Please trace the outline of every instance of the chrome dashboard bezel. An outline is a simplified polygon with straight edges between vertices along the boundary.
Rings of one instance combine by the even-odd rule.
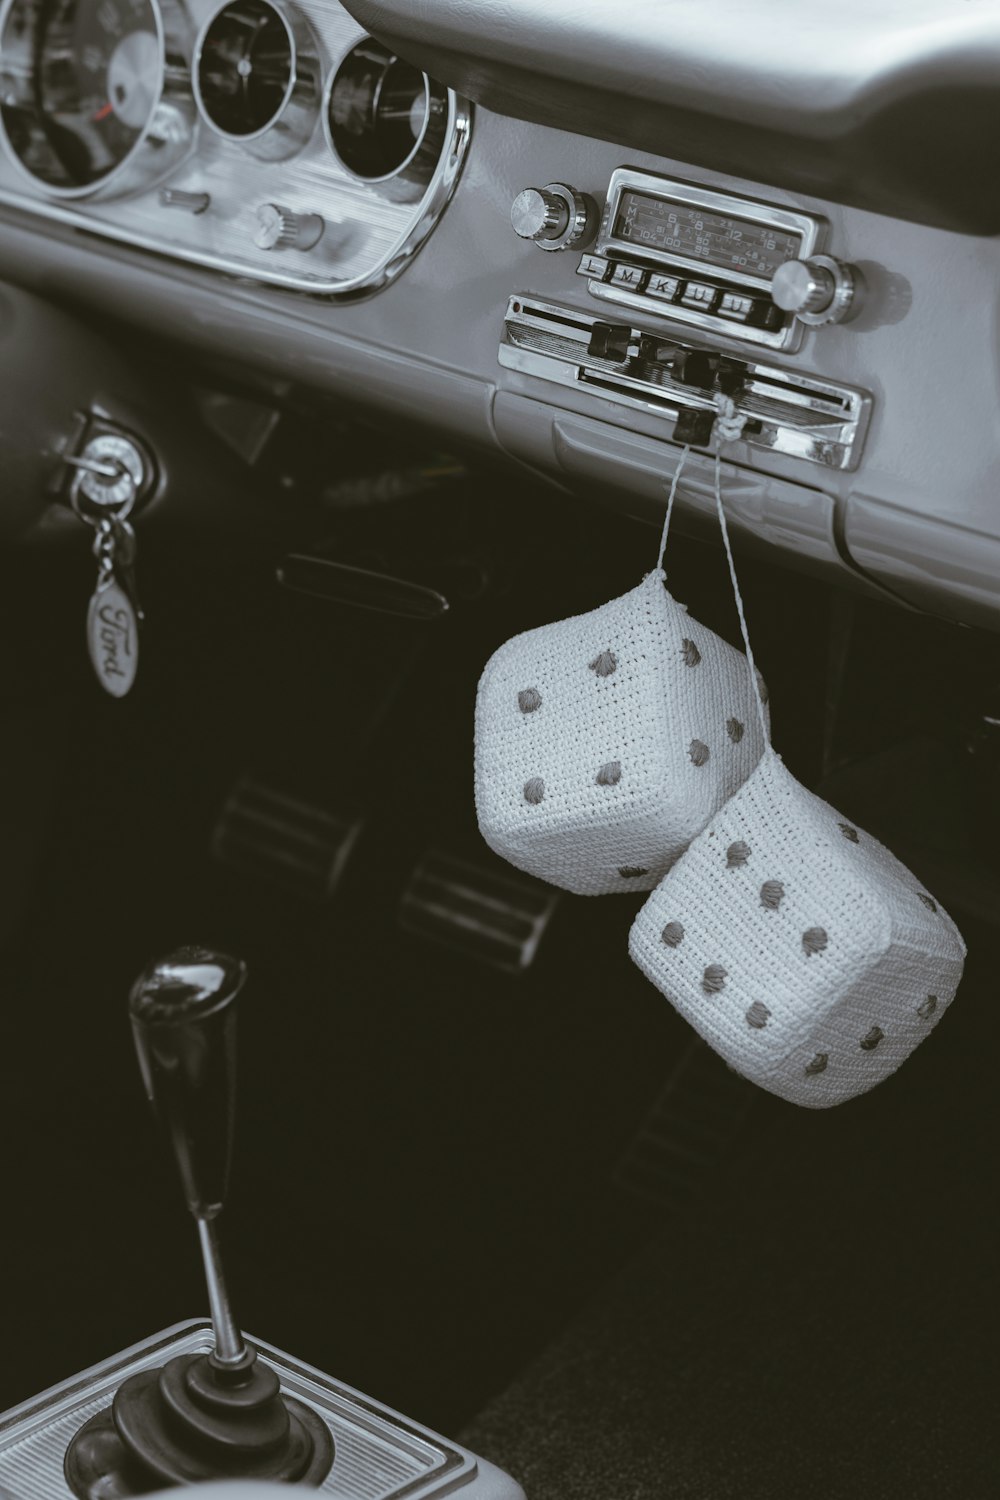
[[[761,294],[769,291],[770,281],[733,268],[724,270],[706,261],[649,248],[640,251],[633,243],[615,237],[613,230],[623,192],[632,190],[799,236],[798,258],[807,258],[824,247],[828,230],[827,221],[819,216],[704,187],[698,184],[629,168],[618,168],[612,173],[597,238],[589,253],[605,258],[667,270],[678,269]],[[633,293],[615,285],[590,278],[587,287],[593,296],[619,304],[642,314],[682,323],[730,340],[790,353],[800,349],[805,331],[799,319],[788,315],[778,330],[759,329],[678,303],[655,303],[641,293]]]
[[[314,129],[296,157],[275,162],[206,127],[198,114],[190,81],[191,38],[201,33],[207,8],[215,16],[220,6],[202,4],[189,18],[184,71],[197,150],[190,149],[156,181],[128,179],[114,195],[93,191],[67,201],[19,168],[4,136],[0,135],[0,206],[91,235],[169,265],[203,268],[253,286],[280,288],[318,300],[355,300],[382,290],[402,273],[438,223],[457,186],[471,137],[473,109],[469,102],[448,89],[440,155],[425,185],[388,180],[372,183],[356,178],[331,151],[324,131]],[[331,263],[308,258],[307,252],[243,252],[253,230],[252,212],[256,201],[278,201],[293,212],[308,212],[325,203],[333,230],[341,222],[356,233],[355,249]],[[321,99],[346,54],[368,34],[339,3],[326,7],[321,0],[304,0],[292,6],[276,0],[277,8],[303,17],[318,40]],[[166,206],[165,193],[178,205],[202,200],[208,191],[222,204],[214,232],[203,213],[173,220],[179,209]],[[335,233],[323,243],[338,244]]]
[[[633,358],[646,331],[640,327],[630,330],[629,353],[621,359],[590,354],[589,341],[601,319],[591,312],[518,293],[508,299],[497,363],[517,376],[561,386],[604,404],[641,411],[673,427],[684,410],[715,414],[714,393],[676,381],[666,369],[636,367]],[[739,442],[758,454],[776,453],[834,471],[853,472],[860,466],[873,408],[872,394],[861,388],[757,361],[748,349],[731,357],[745,366],[745,384],[736,401],[737,413],[755,422],[757,429],[742,432]],[[653,333],[649,336],[667,343],[679,343],[671,337]],[[668,431],[667,440],[678,441]]]
[[[45,197],[67,202],[125,197],[145,187],[154,186],[177,169],[196,145],[197,123],[194,107],[168,63],[172,52],[177,51],[187,60],[190,52],[183,43],[190,40],[191,28],[187,12],[177,0],[145,0],[155,22],[158,53],[159,79],[156,95],[143,128],[125,157],[99,180],[76,187],[59,187],[36,177],[22,161],[10,138],[0,108],[0,147],[17,174]],[[185,119],[186,139],[177,138],[174,144],[181,148],[173,153],[152,172],[143,169],[151,151],[157,155],[163,143],[154,133],[165,106],[176,108]],[[2,0],[0,7],[0,54],[2,58],[4,36],[12,11],[25,0]]]

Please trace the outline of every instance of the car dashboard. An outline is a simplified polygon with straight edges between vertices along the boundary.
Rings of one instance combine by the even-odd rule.
[[[997,626],[1000,526],[993,479],[999,461],[995,213],[982,189],[989,150],[980,118],[996,87],[985,61],[1000,49],[1000,31],[988,5],[851,6],[829,20],[816,6],[783,53],[780,39],[802,7],[777,4],[753,19],[730,0],[676,5],[651,18],[646,6],[421,5],[325,0],[104,0],[100,6],[6,0],[1,17],[0,273],[213,360],[367,405],[640,516],[655,514],[683,449],[689,454],[678,498],[689,525],[712,509],[711,435],[718,393],[732,394],[746,425],[724,456],[732,523],[783,560],[833,580],[971,625]]]

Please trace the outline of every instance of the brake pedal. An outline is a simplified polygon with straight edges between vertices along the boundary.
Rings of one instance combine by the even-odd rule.
[[[414,871],[402,895],[399,910],[400,927],[412,935],[452,949],[511,973],[522,973],[531,966],[560,897],[534,880],[497,874],[491,868],[466,862],[438,851],[429,851]]]
[[[218,862],[242,874],[269,881],[308,900],[323,902],[332,899],[362,828],[362,821],[296,797],[248,774],[238,783],[225,805],[212,834],[212,853]]]

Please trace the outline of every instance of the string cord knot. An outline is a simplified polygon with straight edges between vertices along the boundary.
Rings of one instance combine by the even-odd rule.
[[[718,414],[715,424],[715,433],[719,442],[735,441],[741,437],[748,418],[738,413],[735,402],[731,396],[719,391],[713,398]]]

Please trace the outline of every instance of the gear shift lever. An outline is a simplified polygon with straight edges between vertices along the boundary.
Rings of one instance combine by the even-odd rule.
[[[216,1347],[210,1354],[178,1355],[161,1368],[141,1371],[120,1385],[111,1408],[88,1421],[73,1438],[64,1459],[67,1483],[80,1500],[115,1500],[170,1485],[235,1477],[320,1484],[333,1464],[333,1444],[328,1426],[309,1406],[280,1392],[278,1378],[245,1342],[229,1308],[215,1227],[223,1206],[232,1146],[235,1093],[235,1001],[247,978],[242,961],[201,948],[185,948],[148,967],[132,987],[129,1012],[146,1092],[173,1148],[187,1205],[197,1221]]]
[[[216,1227],[228,1183],[235,1113],[235,1001],[245,982],[246,968],[240,960],[198,949],[186,949],[152,965],[133,984],[129,1005],[133,1034],[146,1093],[170,1141],[179,1171],[185,1198],[198,1227],[216,1348],[213,1357],[219,1365],[234,1366],[245,1357],[245,1346],[230,1309],[223,1276]]]

